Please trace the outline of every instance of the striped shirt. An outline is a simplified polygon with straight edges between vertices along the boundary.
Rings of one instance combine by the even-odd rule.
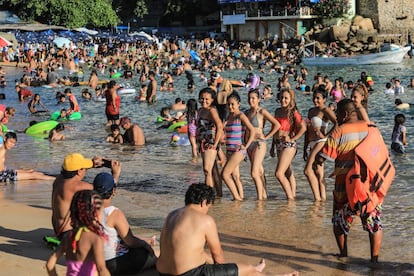
[[[334,199],[336,203],[343,203],[347,202],[346,191],[346,174],[352,167],[354,163],[354,150],[368,134],[368,124],[364,121],[358,121],[356,122],[343,124],[334,130],[328,138],[320,154],[323,157],[330,160],[335,160],[335,182]]]

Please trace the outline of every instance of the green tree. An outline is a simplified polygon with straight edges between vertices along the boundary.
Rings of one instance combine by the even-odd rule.
[[[69,28],[73,28],[86,26],[93,27],[107,27],[116,25],[119,21],[119,19],[112,7],[110,0],[97,0],[93,1],[75,0],[0,0],[0,4],[5,8],[8,8],[25,21],[36,21],[58,25],[65,26]]]
[[[322,18],[341,18],[345,16],[348,12],[350,8],[350,4],[349,0],[320,0],[319,2],[315,4],[314,8],[315,12],[315,14]]]
[[[113,0],[112,3],[113,8],[116,12],[120,18],[130,18],[137,17],[141,18],[145,15],[148,14],[148,9],[147,5],[146,0]]]

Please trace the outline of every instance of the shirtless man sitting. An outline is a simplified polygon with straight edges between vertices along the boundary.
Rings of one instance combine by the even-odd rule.
[[[0,182],[6,182],[11,181],[13,182],[19,180],[52,180],[56,178],[53,176],[47,175],[40,172],[35,171],[32,169],[27,169],[23,170],[21,169],[15,170],[11,169],[7,169],[5,165],[6,157],[6,151],[14,147],[17,141],[17,137],[16,133],[12,132],[7,132],[4,136],[4,144],[0,148]]]
[[[70,219],[69,209],[73,196],[77,191],[84,190],[93,190],[93,185],[87,182],[83,181],[87,170],[94,167],[102,167],[104,163],[103,159],[99,157],[95,157],[93,160],[85,158],[84,156],[78,153],[73,153],[66,156],[63,163],[61,173],[56,179],[53,184],[52,197],[52,223],[54,231],[58,238],[61,238],[72,229]],[[121,170],[120,161],[112,160],[111,163],[112,174],[115,180],[118,181]]]
[[[219,238],[216,224],[214,220],[207,212],[212,205],[215,197],[215,193],[213,188],[205,184],[192,184],[187,191],[185,197],[185,206],[171,212],[167,217],[160,236],[160,255],[156,265],[158,271],[160,276],[175,275],[226,275],[230,276],[245,275],[261,275],[265,267],[265,263],[263,260],[256,266],[237,263],[224,263],[224,256]],[[204,250],[207,243],[211,256]]]
[[[128,144],[136,146],[141,146],[145,144],[145,136],[143,131],[142,128],[137,125],[132,123],[130,118],[128,117],[122,117],[120,121],[120,125],[125,131],[123,135],[123,140],[124,144]]]

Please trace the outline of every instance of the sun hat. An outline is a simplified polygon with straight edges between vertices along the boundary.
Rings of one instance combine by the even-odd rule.
[[[104,199],[109,198],[112,194],[114,187],[116,187],[116,184],[112,174],[106,172],[102,172],[98,174],[97,174],[93,182],[94,190],[98,192]]]
[[[93,161],[90,159],[85,158],[82,154],[78,153],[71,153],[66,156],[64,160],[62,168],[66,171],[76,171],[82,169],[88,169],[93,167]]]

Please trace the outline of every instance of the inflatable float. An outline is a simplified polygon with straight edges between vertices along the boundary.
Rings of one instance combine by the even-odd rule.
[[[81,86],[87,86],[89,83],[89,81],[82,81],[77,83]],[[99,80],[98,83],[98,85],[103,85],[101,84],[107,83],[110,81],[108,80]]]
[[[156,121],[156,123],[163,123],[164,121],[162,116],[158,115]]]
[[[106,98],[104,97],[97,97],[93,99],[97,102],[106,102]]]
[[[181,135],[177,133],[174,133],[171,137],[170,141],[170,145],[175,146],[183,146],[190,145],[190,142],[187,135]]]
[[[136,94],[136,89],[134,88],[121,88],[117,90],[118,94],[121,95],[125,95]]]
[[[114,79],[122,77],[122,73],[120,72],[116,72],[118,73],[115,73],[109,77],[112,79]]]
[[[173,124],[168,127],[168,130],[173,131],[179,132],[182,133],[187,133],[188,130],[187,121],[180,121]]]
[[[72,112],[69,116],[68,120],[80,120],[82,117],[81,113],[79,112]],[[51,114],[51,120],[57,121],[58,119],[65,120],[64,118],[59,118],[60,114],[60,111],[57,111]]]
[[[192,59],[196,60],[197,62],[201,62],[201,58],[198,56],[197,52],[193,51],[195,50],[190,50],[189,53]]]
[[[3,124],[1,128],[2,128],[2,131],[3,135],[0,135],[0,145],[4,143],[4,137],[3,139],[4,133],[5,135],[8,131],[8,130],[7,126]]]
[[[49,120],[49,121],[40,122],[33,125],[29,127],[25,130],[25,133],[30,136],[47,136],[51,130],[57,126],[58,124],[58,122],[53,120]]]

